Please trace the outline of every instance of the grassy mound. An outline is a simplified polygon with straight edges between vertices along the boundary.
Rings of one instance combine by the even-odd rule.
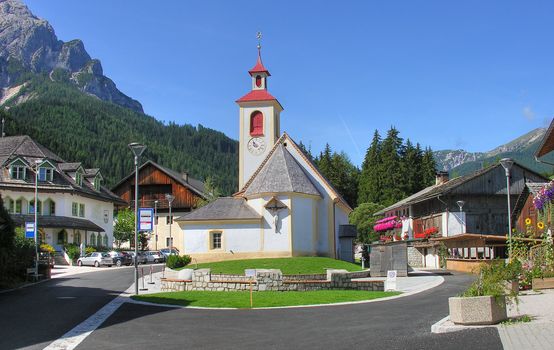
[[[282,273],[287,275],[294,274],[318,274],[325,273],[325,268],[342,269],[350,271],[361,271],[361,266],[344,261],[323,257],[292,257],[290,258],[276,258],[254,259],[227,261],[198,264],[198,268],[210,268],[212,273],[235,274],[244,274],[244,269],[280,269]],[[192,264],[186,267],[192,268],[196,268],[196,264]]]
[[[290,292],[253,292],[253,307],[269,307],[309,305],[338,303],[342,302],[363,301],[392,296],[400,294],[399,292],[365,291],[351,290],[324,290],[320,291]],[[220,292],[198,291],[186,291],[184,292],[175,292],[159,293],[146,295],[132,296],[134,300],[163,304],[187,306],[214,307],[219,308],[250,308],[250,292]]]

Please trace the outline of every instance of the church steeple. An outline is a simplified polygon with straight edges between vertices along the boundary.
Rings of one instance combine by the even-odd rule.
[[[271,75],[262,63],[261,54],[261,33],[258,33],[258,55],[256,63],[254,67],[248,71],[252,80],[252,86],[251,91],[236,101],[240,108],[239,164],[239,189],[243,186],[254,172],[259,166],[280,135],[280,113],[283,109],[278,100],[267,91],[267,78]]]

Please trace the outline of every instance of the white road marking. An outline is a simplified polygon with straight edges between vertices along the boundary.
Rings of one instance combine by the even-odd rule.
[[[124,303],[128,301],[127,292],[134,286],[131,286],[128,290],[122,293],[87,319],[69,331],[60,338],[56,340],[43,349],[48,350],[70,350],[74,349],[91,334],[95,330]]]

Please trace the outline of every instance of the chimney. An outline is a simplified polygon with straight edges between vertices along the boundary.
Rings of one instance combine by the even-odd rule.
[[[187,181],[188,183],[188,179],[189,175],[188,172],[184,172],[182,173],[182,177],[186,183]]]
[[[440,171],[436,173],[436,181],[435,185],[441,185],[449,181],[449,173],[446,171]]]

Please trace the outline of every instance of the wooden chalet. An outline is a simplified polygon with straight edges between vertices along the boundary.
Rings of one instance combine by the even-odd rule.
[[[198,200],[205,198],[203,182],[192,177],[187,173],[179,173],[149,160],[139,168],[139,207],[149,207],[154,208],[155,201],[158,201],[157,208],[159,212],[167,212],[169,207],[165,194],[171,194],[175,196],[172,206],[172,212],[188,212],[195,208]],[[135,172],[133,171],[112,188],[112,192],[116,194],[130,206],[134,207],[135,183]]]

